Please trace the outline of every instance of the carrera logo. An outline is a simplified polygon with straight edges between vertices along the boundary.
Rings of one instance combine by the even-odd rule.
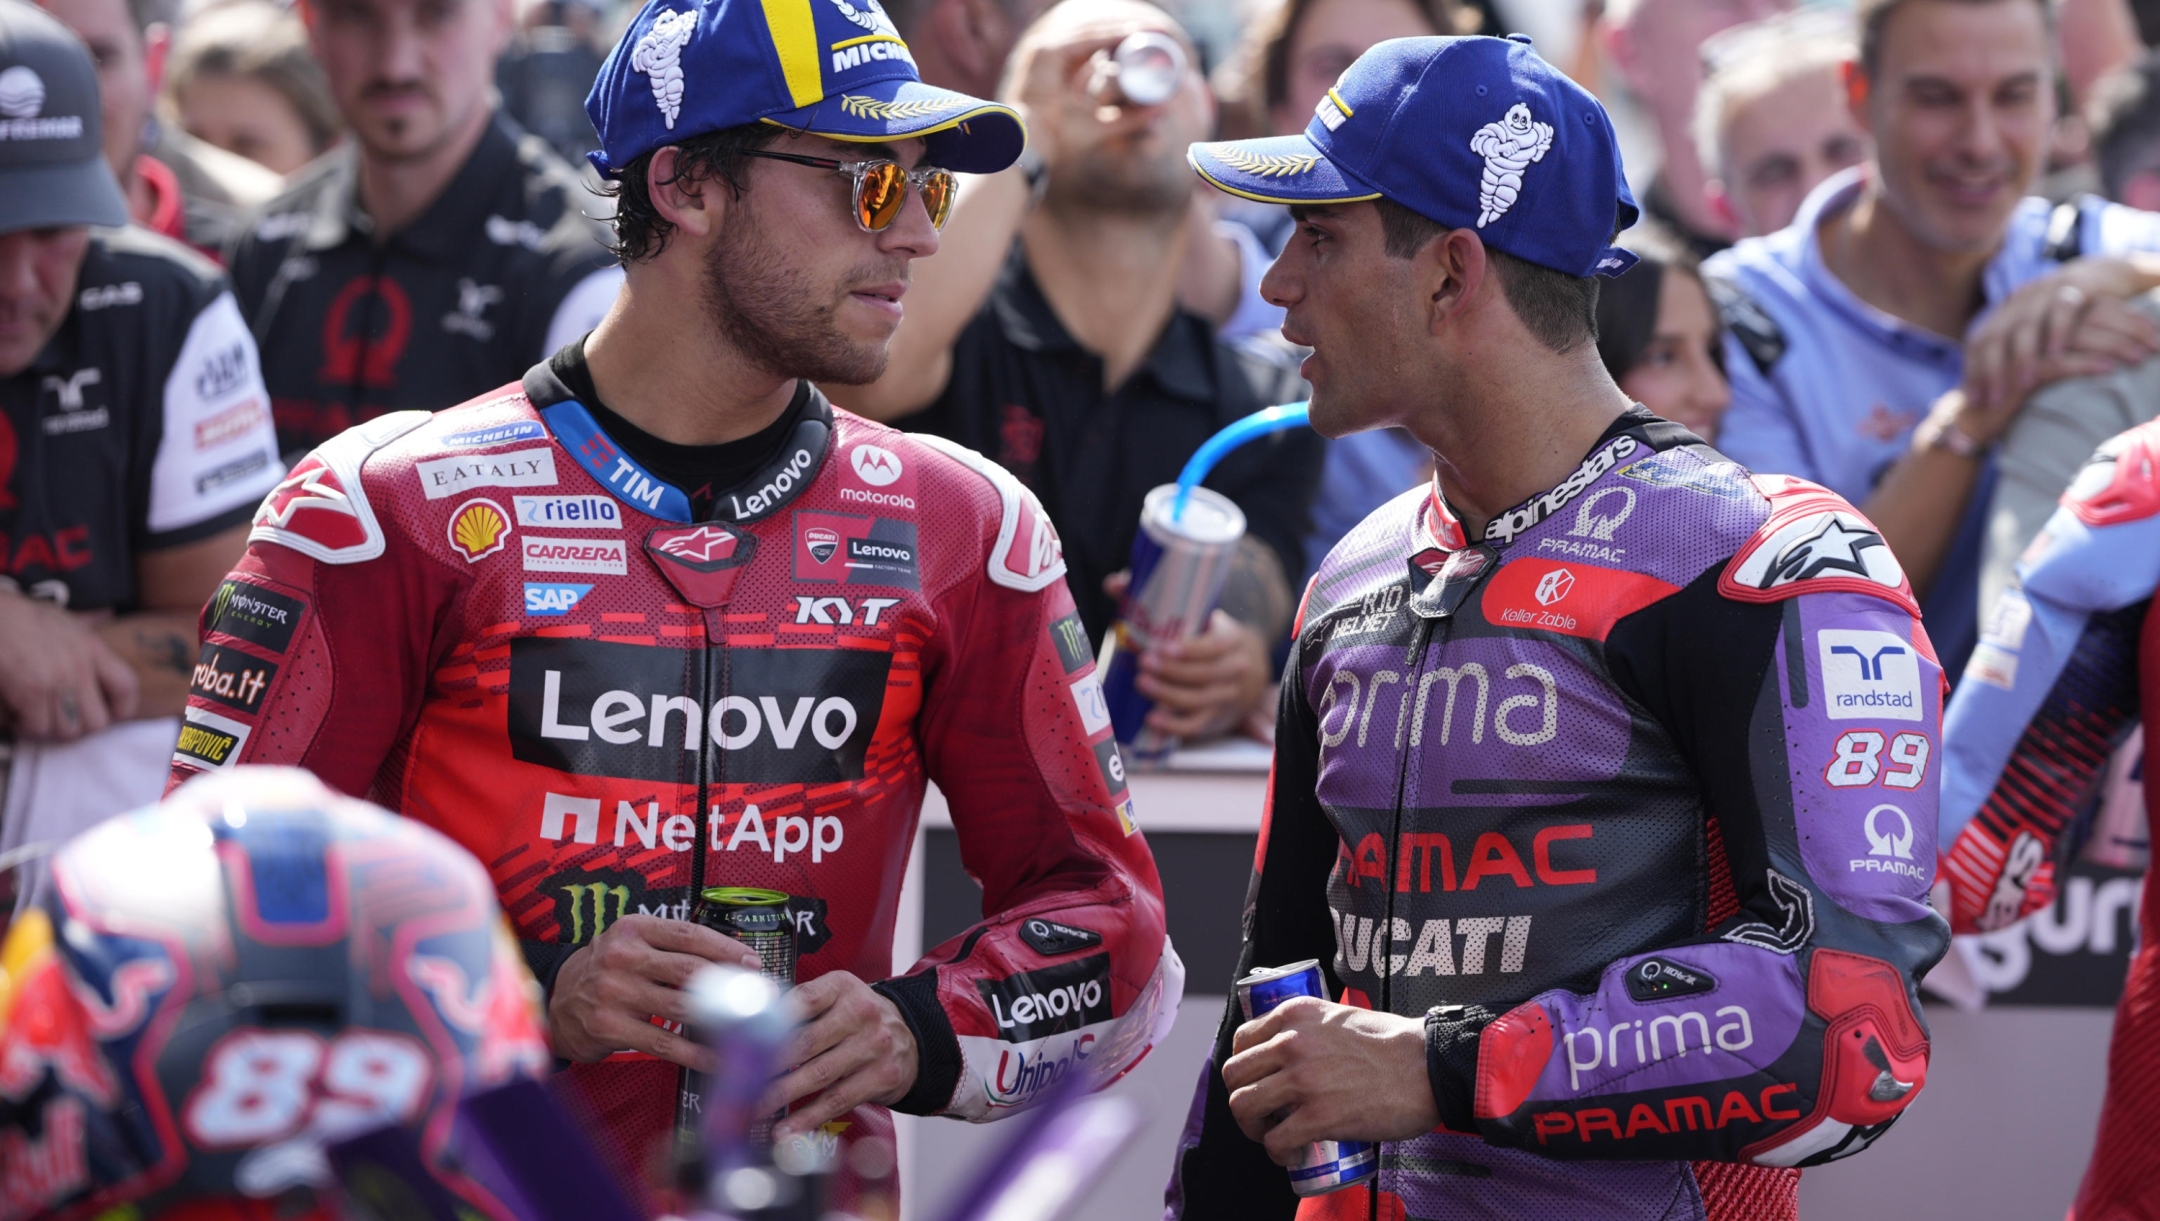
[[[508,521],[500,506],[487,499],[476,499],[463,504],[450,519],[446,532],[450,544],[469,564],[503,550],[511,531]]]
[[[281,655],[288,649],[306,603],[257,585],[228,580],[219,587],[208,608],[208,630],[246,641]]]
[[[193,427],[194,445],[197,450],[205,450],[213,448],[253,432],[266,418],[261,401],[252,397],[234,406],[224,409],[196,422]]]
[[[591,540],[528,536],[522,542],[523,568],[528,571],[551,571],[593,573],[621,576],[627,573],[626,547],[620,539]]]
[[[794,576],[798,581],[898,587],[912,590],[919,588],[916,527],[913,522],[807,510],[794,513],[799,544],[794,560]]]
[[[732,649],[723,693],[707,693],[699,676],[705,672],[702,653],[589,640],[524,637],[512,641],[508,725],[515,759],[577,774],[694,783],[703,754],[712,754],[725,783],[825,783],[862,778],[863,758],[882,712],[890,654],[854,649]]]
[[[363,545],[369,537],[353,502],[337,474],[311,455],[270,491],[253,519],[253,526],[289,532],[332,551]]]
[[[442,499],[473,488],[489,486],[512,487],[553,486],[557,481],[552,448],[542,447],[500,454],[465,458],[446,458],[415,463],[424,496],[430,500]]]
[[[1108,954],[1097,954],[997,980],[976,980],[975,985],[998,1026],[998,1037],[1009,1042],[1028,1042],[1112,1019]]]
[[[258,660],[240,651],[211,643],[204,643],[193,671],[189,690],[191,695],[208,699],[252,715],[259,712],[264,694],[275,679],[279,668],[274,664]]]

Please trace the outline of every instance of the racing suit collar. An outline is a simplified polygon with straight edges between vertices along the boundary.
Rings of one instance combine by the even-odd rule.
[[[566,452],[597,481],[636,510],[652,517],[687,524],[693,520],[688,494],[647,469],[610,439],[546,361],[530,367],[523,380],[523,391]],[[832,407],[815,385],[808,385],[808,400],[792,434],[773,456],[736,485],[714,491],[713,520],[744,524],[772,516],[794,500],[815,481],[829,452],[834,427]]]
[[[1576,468],[1558,484],[1489,519],[1480,541],[1504,546],[1558,510],[1634,454],[1668,448],[1688,434],[1678,426],[1657,418],[1639,403],[1614,418]],[[1413,533],[1413,551],[1422,553],[1422,549],[1459,550],[1467,544],[1467,532],[1458,514],[1446,502],[1436,472],[1432,478],[1430,498],[1419,529]]]
[[[504,180],[518,175],[517,141],[521,132],[498,110],[483,130],[478,143],[438,197],[414,221],[384,239],[432,261],[451,261],[464,256],[485,231],[487,216]],[[358,191],[358,151],[350,141],[328,156],[336,158],[327,172],[328,182],[317,198],[315,215],[305,234],[305,246],[313,250],[328,250],[341,245],[356,235],[374,237],[374,222],[361,206]]]

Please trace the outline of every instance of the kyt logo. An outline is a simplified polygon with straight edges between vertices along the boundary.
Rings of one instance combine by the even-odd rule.
[[[867,598],[862,600],[860,615],[848,599],[841,597],[816,597],[797,595],[796,600],[798,607],[794,622],[798,625],[853,625],[859,622],[864,626],[877,626],[882,612],[899,603],[901,599],[887,598]]]
[[[899,480],[903,473],[903,465],[898,455],[878,446],[863,444],[855,447],[851,453],[850,460],[853,471],[862,481],[874,487],[886,487]]]

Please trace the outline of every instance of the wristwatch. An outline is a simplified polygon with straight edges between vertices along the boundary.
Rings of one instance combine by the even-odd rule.
[[[1034,147],[1031,145],[1023,148],[1015,163],[1027,181],[1029,189],[1029,209],[1033,210],[1040,204],[1046,192],[1049,173],[1047,165]]]

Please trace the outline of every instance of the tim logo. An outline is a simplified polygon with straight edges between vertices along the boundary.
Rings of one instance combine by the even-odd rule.
[[[903,474],[903,465],[897,454],[877,446],[865,444],[854,447],[850,460],[853,471],[863,482],[874,487],[886,487],[898,481]]]
[[[1820,666],[1829,718],[1920,721],[1926,713],[1918,658],[1911,644],[1892,632],[1827,629],[1817,632]]]

